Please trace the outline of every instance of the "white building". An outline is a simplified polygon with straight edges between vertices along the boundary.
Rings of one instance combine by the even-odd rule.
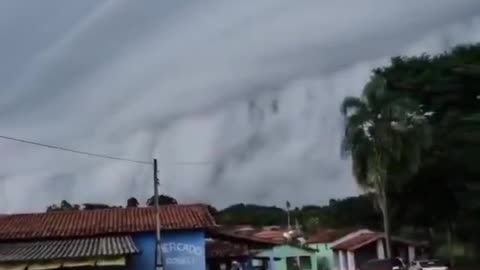
[[[383,233],[379,233],[367,230],[360,230],[339,239],[332,244],[332,248],[334,255],[334,270],[357,270],[359,266],[373,259],[382,259],[386,257],[385,250],[385,237]],[[419,248],[422,244],[397,237],[392,237],[392,256],[402,258],[407,264],[416,258]]]

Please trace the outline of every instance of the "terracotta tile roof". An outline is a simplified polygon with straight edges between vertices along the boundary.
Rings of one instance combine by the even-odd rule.
[[[365,234],[360,234],[356,236],[341,242],[330,248],[333,248],[331,249],[344,250],[349,250],[349,251],[357,249],[375,241],[382,237],[382,236],[376,233],[363,233]]]
[[[87,237],[104,235],[134,233],[139,232],[155,231],[155,210],[152,206],[143,208],[121,208],[105,209],[82,211],[65,211],[45,213],[21,214],[8,215],[0,218],[0,241],[17,240]],[[160,211],[160,221],[163,230],[192,229],[202,229],[215,226],[215,222],[206,205],[195,204],[193,205],[173,205],[161,206]]]
[[[310,244],[317,243],[331,243],[357,230],[353,229],[320,229],[315,233],[309,236],[306,242],[306,243]]]
[[[87,238],[74,239],[54,240],[27,242],[4,243],[0,244],[0,262],[5,263],[24,262],[43,261],[63,259],[72,259],[89,258],[103,256],[117,256],[122,255],[135,254],[139,252],[130,236],[108,236],[110,237]]]
[[[207,231],[209,235],[210,236],[218,240],[229,241],[235,242],[238,243],[242,243],[252,245],[259,245],[271,247],[279,244],[277,243],[279,242],[266,239],[259,238],[251,235],[232,232],[230,231],[217,228],[213,228],[215,229],[210,229]]]
[[[214,241],[207,242],[206,246],[206,250],[207,258],[231,257],[239,257],[252,256],[258,253],[267,248],[265,247],[261,248],[250,246],[244,243],[236,243],[225,241],[216,240]]]
[[[207,252],[207,257],[211,258],[226,257],[235,257],[252,256],[266,249],[270,249],[278,244],[277,242],[266,239],[258,238],[248,234],[242,233],[236,233],[230,225],[229,229],[224,226],[219,226],[215,228],[207,230],[208,235],[213,238],[207,242],[206,250]]]
[[[287,242],[286,241],[286,239],[283,234],[287,232],[287,230],[265,230],[263,231],[257,232],[252,235],[253,237],[262,239],[272,241],[279,243]]]
[[[332,249],[343,250],[347,250],[352,251],[365,246],[380,239],[385,239],[385,234],[378,232],[372,232],[368,233],[364,233],[338,243],[335,246],[331,247]],[[392,236],[390,241],[406,245],[417,246],[423,246],[427,243],[405,239],[400,237]]]

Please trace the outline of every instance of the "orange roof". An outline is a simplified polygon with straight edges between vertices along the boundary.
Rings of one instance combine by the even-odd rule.
[[[375,232],[366,233],[360,234],[356,236],[341,242],[332,247],[332,249],[352,251],[365,246],[380,239],[385,239],[385,235],[382,233]],[[414,241],[394,236],[392,236],[391,239],[392,242],[400,243],[405,245],[418,246],[423,246],[427,243]]]
[[[284,237],[284,233],[288,231],[284,230],[264,230],[266,231],[261,231],[254,234],[253,233],[253,237],[263,239],[280,243],[286,241],[286,238]]]
[[[347,250],[351,251],[364,246],[377,240],[381,238],[382,237],[380,234],[376,233],[363,233],[365,234],[360,234],[356,236],[341,242],[330,248],[333,248],[331,249],[343,250]]]
[[[86,237],[102,235],[143,232],[155,231],[155,210],[152,206],[143,208],[119,208],[79,211],[64,211],[44,213],[16,214],[4,216],[0,219],[0,241],[15,240],[30,240],[35,239],[58,238]],[[160,221],[162,230],[195,229],[209,228],[215,226],[215,222],[206,205],[196,204],[191,205],[168,205],[160,207]]]
[[[331,243],[344,236],[355,231],[357,231],[353,229],[320,229],[315,233],[309,236],[307,240],[307,243]]]
[[[278,244],[278,241],[273,241],[273,240],[256,237],[252,235],[239,234],[234,232],[226,231],[221,229],[215,228],[207,230],[208,234],[219,240],[225,240],[233,242],[239,242],[251,244],[264,245],[273,246]]]

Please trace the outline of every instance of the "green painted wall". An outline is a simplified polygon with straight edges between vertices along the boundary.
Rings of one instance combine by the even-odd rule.
[[[287,266],[286,259],[288,257],[295,257],[306,256],[310,257],[310,263],[312,267],[310,268],[302,268],[308,270],[316,270],[318,269],[316,257],[316,253],[313,251],[311,251],[297,247],[288,245],[280,245],[282,246],[277,246],[270,250],[263,251],[259,256],[263,256],[273,258],[273,257],[281,259],[274,262],[272,270],[287,270]]]
[[[309,244],[309,248],[310,247],[317,250],[316,255],[316,259],[318,268],[316,269],[321,270],[329,270],[333,269],[334,263],[334,256],[333,252],[330,247],[331,245],[328,243],[320,243],[316,244]]]

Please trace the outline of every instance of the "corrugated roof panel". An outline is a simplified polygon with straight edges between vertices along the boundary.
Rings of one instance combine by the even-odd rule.
[[[139,252],[130,236],[113,236],[109,237],[87,238],[76,239],[54,240],[28,242],[6,243],[0,244],[0,263],[17,262],[24,262],[41,261],[63,259],[74,259],[95,257],[104,256],[120,256],[124,255],[135,254]]]

